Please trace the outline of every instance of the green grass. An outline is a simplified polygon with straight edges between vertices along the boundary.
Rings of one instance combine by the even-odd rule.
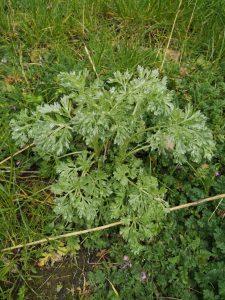
[[[56,75],[61,71],[88,68],[94,76],[92,61],[98,75],[104,78],[118,70],[135,69],[138,64],[153,68],[160,68],[172,29],[174,23],[174,28],[168,48],[178,51],[181,60],[177,63],[166,58],[163,71],[169,76],[169,84],[173,87],[179,74],[179,66],[189,63],[192,70],[185,87],[188,90],[189,79],[192,86],[191,94],[194,105],[210,115],[210,105],[206,105],[208,95],[215,95],[220,88],[211,89],[217,79],[222,83],[225,48],[225,19],[224,0],[173,0],[116,0],[112,1],[96,0],[57,0],[53,1],[41,0],[0,0],[0,116],[1,136],[0,161],[17,150],[13,144],[8,126],[9,120],[22,108],[32,108],[43,102],[51,102],[57,99]],[[63,231],[52,212],[51,195],[46,191],[50,179],[42,176],[49,174],[49,169],[43,164],[40,175],[35,167],[40,163],[33,158],[31,150],[0,165],[0,236],[2,248],[15,244],[36,240],[47,234],[59,233]],[[0,294],[3,299],[14,299],[19,287],[28,286],[26,279],[31,267],[30,261],[42,251],[34,248],[2,256],[0,278],[5,281],[4,291],[0,289]],[[218,114],[210,121],[219,137],[223,125],[221,111],[221,104],[218,104]],[[224,151],[221,145],[217,155],[220,165]],[[14,273],[10,272],[20,263],[24,266]],[[207,67],[212,71],[212,79],[208,75]],[[180,87],[181,98],[186,101]],[[222,98],[219,94],[213,103]],[[204,92],[206,85],[209,89],[209,93]],[[199,97],[203,97],[204,101],[199,102]],[[201,76],[205,76],[203,85]],[[178,12],[179,2],[181,5]],[[85,46],[89,52],[85,51]]]

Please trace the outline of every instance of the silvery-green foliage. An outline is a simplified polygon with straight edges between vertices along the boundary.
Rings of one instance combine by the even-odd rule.
[[[29,113],[26,108],[25,110],[21,111],[17,119],[12,119],[10,123],[10,125],[12,129],[12,137],[16,142],[16,144],[20,147],[22,147],[29,143],[32,138],[32,134],[31,131],[35,122],[39,118],[38,114],[29,114]]]
[[[70,126],[71,112],[71,102],[67,97],[63,97],[60,102],[54,103],[50,105],[46,104],[37,107],[36,112],[33,112],[29,117],[27,110],[21,112],[16,120],[14,118],[10,124],[12,129],[12,136],[18,145],[22,147],[27,143],[32,141],[35,145],[36,150],[43,158],[47,158],[50,156],[57,156],[61,155],[67,151],[70,147],[70,142],[72,138],[72,127]]]
[[[123,220],[125,226],[121,228],[121,234],[130,244],[133,251],[137,252],[141,249],[140,242],[150,238],[158,232],[167,212],[167,203],[163,200],[165,192],[158,185],[157,179],[137,156],[138,151],[144,158],[152,151],[158,151],[158,155],[172,155],[175,162],[182,163],[189,160],[199,162],[203,159],[210,159],[215,148],[211,132],[206,126],[206,119],[199,111],[194,112],[190,105],[184,111],[176,107],[173,101],[173,92],[168,91],[166,84],[166,78],[159,79],[159,74],[157,70],[150,71],[139,66],[135,74],[128,72],[115,72],[113,77],[104,83],[100,78],[88,83],[88,71],[81,72],[61,73],[58,77],[60,92],[64,91],[64,95],[58,102],[38,106],[34,112],[22,111],[15,120],[11,120],[12,135],[18,146],[33,142],[37,153],[45,159],[53,157],[57,163],[57,180],[52,186],[52,190],[55,195],[55,212],[69,222],[73,222],[78,226],[94,226],[118,220]],[[74,154],[64,156],[72,149]]]
[[[65,72],[61,72],[58,76],[59,84],[63,87],[71,91],[77,91],[81,92],[84,91],[86,85],[86,81],[88,76],[88,71],[85,69],[84,71],[76,72],[68,72],[70,73]]]
[[[180,163],[184,163],[188,159],[189,159],[195,162],[200,162],[202,158],[210,160],[213,154],[213,151],[215,147],[211,131],[206,127],[206,119],[204,115],[199,111],[193,112],[193,109],[189,104],[184,111],[178,108],[174,109],[169,116],[163,119],[159,120],[158,124],[161,125],[159,129],[156,133],[152,134],[148,134],[148,139],[150,143],[152,149],[157,149],[163,153],[166,153],[167,150],[171,151],[174,157],[175,162]]]
[[[109,205],[111,212],[111,218],[116,219],[121,218],[126,226],[122,227],[120,231],[121,235],[128,241],[133,252],[137,253],[142,249],[140,242],[152,237],[160,231],[161,223],[165,219],[167,211],[167,203],[163,200],[165,192],[165,190],[159,188],[157,178],[153,177],[145,168],[142,162],[133,158],[125,164],[120,165],[115,168],[113,185],[115,196]]]
[[[86,221],[86,224],[92,224],[96,217],[101,207],[105,202],[111,193],[110,183],[108,185],[108,174],[100,169],[93,169],[92,167],[95,162],[93,156],[86,151],[83,151],[83,153],[79,154],[76,161],[69,160],[62,162],[57,165],[57,171],[59,178],[57,182],[52,186],[52,190],[56,196],[55,203],[56,201],[55,212],[61,214],[65,220],[72,222],[78,222],[82,219]]]

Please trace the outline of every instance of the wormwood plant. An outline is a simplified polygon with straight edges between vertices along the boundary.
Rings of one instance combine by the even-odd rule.
[[[166,215],[168,206],[164,198],[166,190],[160,187],[156,178],[149,167],[152,155],[167,156],[175,163],[183,164],[188,160],[199,162],[203,159],[207,160],[211,158],[215,145],[210,131],[206,126],[206,118],[198,111],[194,111],[190,105],[184,110],[179,109],[173,102],[173,93],[167,89],[166,78],[160,79],[157,70],[150,71],[138,66],[136,74],[115,72],[114,77],[105,82],[99,79],[92,81],[88,80],[89,75],[87,71],[66,73],[59,74],[58,81],[63,95],[59,101],[52,104],[46,104],[39,106],[32,112],[25,110],[20,113],[17,118],[11,121],[12,135],[17,144],[22,147],[28,143],[34,143],[36,154],[46,160],[54,161],[58,178],[52,186],[52,191],[55,195],[55,212],[63,217],[66,221],[74,223],[78,227],[90,227],[120,219],[124,224],[120,231],[121,235],[129,242],[133,251],[138,252],[141,248],[141,243],[157,234]]]

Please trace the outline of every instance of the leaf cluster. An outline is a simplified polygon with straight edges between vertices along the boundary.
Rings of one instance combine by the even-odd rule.
[[[166,77],[160,80],[158,70],[150,71],[139,66],[136,73],[124,72],[115,72],[113,77],[106,81],[97,79],[89,83],[87,70],[81,72],[61,73],[58,77],[58,83],[64,94],[58,102],[38,106],[34,112],[22,111],[17,118],[11,121],[12,135],[17,144],[21,147],[28,143],[34,143],[36,153],[45,160],[54,159],[58,178],[52,187],[55,197],[55,212],[63,217],[66,221],[74,223],[79,226],[91,226],[107,223],[115,219],[121,219],[125,223],[120,232],[124,238],[129,241],[134,252],[140,251],[142,243],[156,234],[160,229],[162,222],[166,215],[167,202],[163,201],[165,190],[159,187],[157,179],[146,164],[152,152],[170,158],[177,163],[182,164],[189,160],[199,162],[203,159],[211,159],[215,147],[211,132],[206,126],[206,118],[198,111],[194,112],[190,105],[184,111],[174,105],[173,93],[168,90]]]

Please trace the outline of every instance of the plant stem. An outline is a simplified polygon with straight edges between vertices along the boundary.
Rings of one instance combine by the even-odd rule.
[[[35,145],[34,144],[33,142],[32,144],[30,144],[26,146],[20,150],[11,155],[4,159],[0,162],[0,165],[4,163],[12,158],[17,155],[23,152],[29,148]]]
[[[57,236],[46,238],[32,242],[18,245],[3,249],[2,251],[4,252],[17,249],[27,247],[25,246],[30,246],[42,244],[50,241],[57,240],[64,238],[75,236],[78,236],[87,233],[104,230],[105,229],[113,227],[120,225],[124,224],[123,223],[122,221],[118,221],[118,222],[113,223],[97,227],[79,231],[73,232],[68,233]]]
[[[0,251],[4,252],[13,250],[30,246],[42,244],[51,241],[74,236],[77,236],[88,233],[93,232],[99,231],[113,227],[120,226],[118,225],[123,225],[123,221],[119,221],[117,222],[116,222],[101,226],[84,230],[72,232],[64,234],[57,236],[46,238],[32,242],[27,243],[5,248]],[[200,204],[225,198],[225,194],[222,194],[206,198],[193,202],[180,205],[170,208],[167,210],[170,212],[195,206],[199,205]]]
[[[100,154],[101,151],[98,140],[98,137],[94,137],[93,142],[93,146],[96,158],[97,157],[98,158]]]
[[[177,18],[180,11],[181,3],[182,5],[182,0],[180,0],[176,14],[174,20],[171,31],[169,38],[164,54],[161,66],[160,67],[160,71],[161,73],[164,65],[167,52],[167,51],[169,48],[172,37],[174,30]]]
[[[150,145],[149,144],[138,148],[134,148],[134,149],[127,153],[127,156],[134,154],[142,150],[144,150],[150,148]]]
[[[180,210],[181,209],[188,208],[194,206],[196,206],[203,203],[214,201],[216,200],[225,198],[225,194],[222,194],[218,195],[211,197],[206,198],[193,202],[180,205],[170,208],[169,209],[170,213],[172,211]]]

